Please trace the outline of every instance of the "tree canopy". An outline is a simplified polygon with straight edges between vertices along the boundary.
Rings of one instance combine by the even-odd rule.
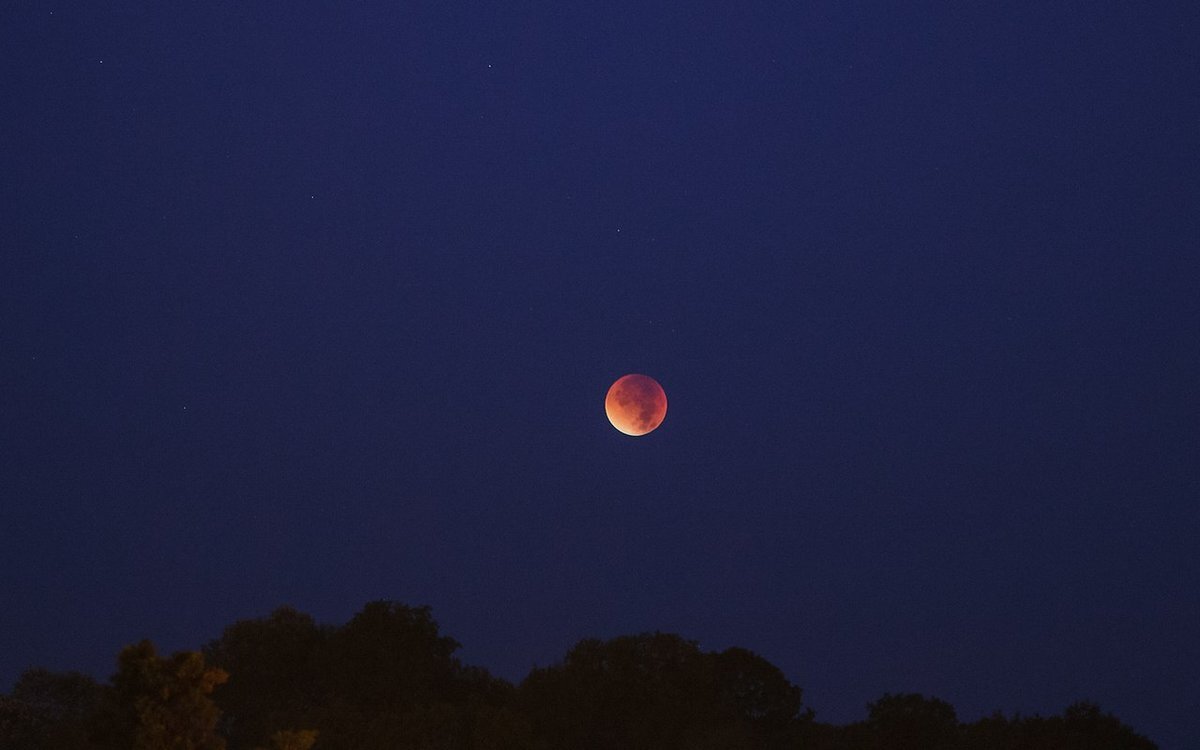
[[[991,716],[964,724],[946,701],[911,693],[886,694],[868,705],[864,720],[840,726],[822,723],[803,705],[801,689],[765,658],[740,647],[711,652],[677,634],[656,632],[580,641],[558,662],[534,669],[516,686],[457,659],[458,642],[443,634],[428,608],[376,600],[340,626],[318,624],[308,615],[285,606],[261,618],[237,621],[200,650],[161,656],[148,640],[127,647],[118,654],[116,671],[106,684],[79,673],[29,669],[0,700],[0,749],[15,750],[622,750],[1118,750],[1154,750],[1155,745],[1091,702],[1079,702],[1050,717]]]

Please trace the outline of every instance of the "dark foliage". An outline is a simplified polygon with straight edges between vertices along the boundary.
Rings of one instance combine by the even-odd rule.
[[[532,672],[521,685],[521,705],[534,725],[538,748],[578,748],[582,750],[623,747],[684,748],[769,748],[790,746],[797,735],[801,694],[774,666],[748,651],[733,648],[719,654],[702,652],[695,643],[670,634],[655,633],[614,639],[609,641],[585,640],[572,649],[561,664]]]
[[[0,749],[15,750],[225,750],[225,739],[216,731],[219,711],[211,699],[212,690],[226,678],[225,672],[207,665],[199,652],[180,652],[164,659],[147,640],[123,649],[118,658],[118,669],[108,685],[101,686],[89,677],[75,673],[54,674],[41,669],[29,670],[19,678],[10,696],[0,698]]]
[[[318,626],[309,616],[288,608],[278,609],[267,618],[237,622],[204,649],[211,661],[232,675],[214,696],[224,715],[222,726],[232,750],[268,745],[276,731],[317,729],[316,750],[363,750],[411,747],[524,748],[528,729],[510,709],[514,688],[479,669],[463,666],[453,655],[460,644],[440,633],[427,608],[415,608],[379,600],[368,604],[343,627]]]
[[[149,640],[124,648],[118,657],[118,669],[102,697],[99,708],[90,725],[90,747],[114,750],[226,750],[226,741],[216,730],[220,713],[210,697],[214,689],[229,677],[220,669],[208,665],[200,652],[179,652],[169,657],[160,657]]]
[[[943,701],[914,694],[888,695],[868,705],[868,717],[865,721],[839,727],[815,722],[807,725],[799,748],[806,750],[936,750],[1155,750],[1156,745],[1123,725],[1112,715],[1101,711],[1095,704],[1083,702],[1068,707],[1061,716],[1044,717],[1006,717],[999,713],[965,725],[957,721],[953,707]]]
[[[951,750],[959,745],[959,725],[954,707],[943,701],[914,694],[886,695],[868,706],[868,717],[866,723],[866,735],[872,748],[879,750]]]
[[[236,622],[202,650],[161,657],[146,640],[122,650],[113,679],[103,685],[84,675],[33,669],[22,675],[8,695],[0,695],[0,750],[499,750],[893,750],[1154,750],[1156,746],[1092,703],[1078,703],[1051,717],[992,716],[962,724],[950,703],[916,694],[887,694],[868,706],[865,720],[840,727],[819,722],[802,706],[801,690],[764,658],[738,647],[710,653],[675,634],[655,633],[579,642],[559,663],[533,670],[517,688],[455,658],[459,643],[441,634],[428,609],[381,601],[369,603],[344,626],[326,626],[291,608],[281,608],[264,618]]]
[[[0,697],[0,747],[16,750],[53,750],[88,746],[91,722],[100,709],[104,695],[104,689],[90,677],[75,672],[53,673],[43,669],[30,669],[19,678],[9,696]]]

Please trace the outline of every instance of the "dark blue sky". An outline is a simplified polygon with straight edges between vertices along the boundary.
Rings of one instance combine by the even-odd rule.
[[[18,1],[0,14],[0,690],[30,664],[108,674],[120,646],[146,636],[168,649],[200,646],[228,623],[287,604],[340,623],[372,598],[428,605],[468,660],[515,680],[585,637],[674,630],[710,648],[743,645],[781,666],[824,721],[853,721],[884,691],[918,691],[951,701],[965,720],[993,710],[1052,713],[1088,697],[1170,750],[1195,740],[1195,696],[1200,688],[1200,219],[1200,80],[1196,52],[1200,13],[1192,3],[366,3],[66,4]],[[602,412],[606,387],[624,372],[647,372],[665,386],[671,408],[661,429],[638,440],[612,430]]]

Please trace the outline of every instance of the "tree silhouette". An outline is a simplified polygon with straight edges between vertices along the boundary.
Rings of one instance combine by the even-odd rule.
[[[231,678],[214,692],[214,699],[223,712],[221,728],[233,749],[267,745],[275,732],[314,726],[313,720],[333,701],[329,675],[332,669],[327,644],[332,629],[319,627],[312,618],[289,607],[280,607],[265,618],[242,620],[227,627],[221,637],[205,646],[204,652],[211,662],[228,672]]]
[[[414,608],[391,602],[378,601],[369,603],[344,626],[333,632],[329,642],[332,666],[333,690],[363,713],[371,713],[387,706],[402,704],[421,704],[452,696],[461,666],[453,655],[460,645],[451,638],[442,636],[427,607]]]
[[[1087,701],[1074,704],[1066,708],[1062,715],[1047,718],[1035,717],[1019,723],[1017,730],[1022,742],[1032,750],[1152,750],[1156,747],[1153,743],[1124,726],[1112,714],[1103,712],[1096,704]]]
[[[1000,713],[962,724],[950,703],[912,693],[886,694],[868,706],[865,720],[840,727],[819,722],[802,705],[802,693],[770,662],[741,647],[710,653],[676,634],[654,633],[579,641],[559,663],[531,671],[518,688],[454,657],[460,644],[441,633],[428,608],[372,601],[343,626],[318,625],[310,616],[285,606],[260,619],[236,621],[202,651],[161,657],[147,640],[121,650],[117,671],[106,686],[83,674],[30,669],[19,678],[9,695],[0,695],[0,750],[282,750],[829,750],[1155,750],[1155,745],[1091,702],[1076,703],[1055,716],[1007,717]]]
[[[958,746],[959,726],[954,708],[950,704],[935,698],[927,698],[918,694],[885,694],[881,699],[868,705],[867,727],[870,738],[870,746],[879,750],[950,750]]]
[[[702,652],[695,643],[672,634],[653,633],[615,638],[609,641],[585,640],[576,645],[561,664],[533,671],[521,685],[521,703],[533,724],[538,747],[595,750],[620,747],[675,748],[765,748],[786,746],[799,721],[800,690],[786,681],[775,667],[746,650],[734,649],[719,654]]]
[[[269,746],[265,748],[258,748],[255,750],[310,750],[317,739],[319,733],[315,730],[299,730],[297,731],[279,731],[272,734]]]
[[[53,673],[43,669],[31,669],[22,674],[15,684],[10,696],[0,698],[0,747],[15,750],[64,750],[89,747],[90,722],[102,703],[105,690],[90,677],[76,672]]]
[[[216,732],[220,711],[210,698],[215,687],[225,681],[228,675],[221,669],[208,666],[200,652],[179,652],[168,658],[159,657],[152,643],[145,640],[122,650],[118,658],[118,669],[112,680],[112,690],[108,692],[108,706],[102,709],[98,737],[103,747],[139,750],[225,750],[225,740]]]
[[[421,747],[470,747],[521,748],[528,745],[528,725],[507,707],[514,697],[513,687],[478,668],[464,667],[453,655],[460,644],[441,634],[427,607],[410,607],[389,601],[370,602],[343,627],[319,627],[310,617],[289,608],[280,608],[266,618],[235,623],[205,649],[210,658],[232,676],[213,696],[224,712],[222,727],[233,750],[268,745],[275,733],[304,727],[319,731],[319,750]]]

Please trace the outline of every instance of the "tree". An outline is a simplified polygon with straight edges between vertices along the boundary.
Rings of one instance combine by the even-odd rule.
[[[37,718],[29,706],[20,701],[9,696],[0,695],[0,747],[16,750],[24,750],[40,747],[36,742],[39,727]]]
[[[936,698],[927,698],[918,694],[887,694],[868,706],[867,728],[872,740],[872,746],[881,750],[949,750],[957,745],[959,730],[955,709],[949,704]]]
[[[214,691],[213,697],[223,713],[221,727],[232,748],[247,748],[269,744],[274,733],[295,727],[318,726],[320,712],[332,702],[328,642],[332,629],[318,626],[312,617],[289,607],[280,607],[265,618],[241,620],[227,627],[220,638],[208,644],[203,651],[212,663],[229,673],[230,679]]]
[[[1033,750],[1155,750],[1156,745],[1125,726],[1113,714],[1103,712],[1096,704],[1089,702],[1079,702],[1066,708],[1061,716],[1054,716],[1047,718],[1035,717],[1019,722],[1019,733],[1022,748]]]
[[[973,723],[962,725],[963,747],[972,750],[1005,750],[1018,747],[1021,722],[1020,717],[1008,718],[1001,713],[997,712],[990,716],[984,717]]]
[[[339,696],[357,708],[368,712],[398,704],[419,704],[452,697],[461,666],[452,654],[460,647],[457,641],[441,635],[428,607],[411,607],[390,601],[376,601],[369,603],[344,626],[333,632],[329,641],[334,687]]]
[[[791,684],[779,669],[759,656],[745,649],[733,647],[715,655],[715,686],[718,692],[718,704],[729,709],[729,718],[743,723],[754,730],[757,746],[767,747],[772,739],[789,733],[798,718],[811,719],[811,711],[801,715],[802,693],[800,688]]]
[[[265,619],[238,621],[205,648],[212,661],[233,676],[213,694],[225,717],[222,724],[233,750],[267,746],[281,730],[304,726],[320,732],[320,750],[362,750],[404,747],[527,748],[527,726],[509,710],[515,691],[511,685],[478,668],[465,667],[453,656],[460,644],[440,632],[427,607],[412,607],[385,600],[369,603],[343,627],[318,626],[311,617],[290,608],[278,609]]]
[[[265,748],[260,748],[256,750],[310,750],[316,741],[319,734],[317,730],[299,730],[291,731],[283,730],[272,734],[269,746]]]
[[[771,664],[744,649],[731,649],[720,654],[702,652],[695,643],[673,634],[651,633],[603,641],[586,639],[570,650],[561,664],[533,671],[520,686],[521,704],[530,718],[539,747],[602,750],[615,747],[692,748],[769,748],[791,744],[791,736],[806,717],[799,714],[801,693]]]
[[[10,696],[0,701],[0,747],[25,750],[73,750],[91,747],[89,738],[91,723],[103,700],[104,689],[90,677],[77,672],[54,673],[44,669],[31,669],[20,675]]]
[[[153,644],[145,640],[122,650],[118,658],[118,670],[113,679],[107,725],[100,731],[106,747],[137,750],[225,750],[225,741],[216,731],[220,711],[210,698],[215,687],[229,677],[222,669],[207,666],[201,653],[183,651],[166,658],[159,657]]]

